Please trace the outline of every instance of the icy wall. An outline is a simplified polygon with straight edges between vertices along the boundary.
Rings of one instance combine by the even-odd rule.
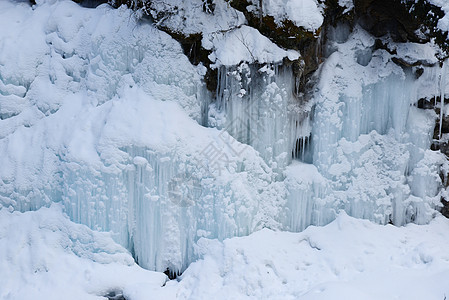
[[[115,239],[130,250],[142,267],[162,271],[168,268],[175,272],[183,269],[196,258],[195,243],[200,237],[219,238],[246,235],[263,227],[299,231],[312,224],[326,225],[342,210],[353,216],[381,223],[427,223],[436,212],[442,193],[440,170],[446,159],[439,153],[430,150],[436,116],[433,110],[420,110],[415,105],[418,99],[438,95],[448,78],[436,63],[431,45],[388,43],[401,59],[428,59],[424,73],[418,79],[414,68],[397,66],[388,51],[374,48],[374,39],[358,27],[351,34],[345,29],[336,29],[327,46],[327,58],[316,74],[316,86],[306,95],[299,92],[291,63],[300,54],[279,48],[253,28],[242,26],[245,18],[219,1],[217,9],[233,28],[223,32],[211,32],[203,42],[218,73],[217,94],[212,96],[204,87],[205,67],[191,64],[178,43],[144,19],[139,20],[126,8],[113,9],[104,4],[94,9],[82,8],[70,1],[40,1],[36,6],[4,0],[0,5],[0,27],[12,29],[0,32],[0,203],[4,209],[26,211],[61,201],[71,219],[97,230],[112,231]],[[207,25],[208,19],[200,19],[201,28],[216,28]]]

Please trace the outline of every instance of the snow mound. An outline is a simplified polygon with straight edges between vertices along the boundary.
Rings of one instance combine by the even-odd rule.
[[[55,204],[48,208],[42,208],[37,211],[22,213],[0,209],[0,299],[31,299],[37,296],[41,299],[102,299],[106,295],[122,294],[127,300],[162,299],[378,299],[417,299],[440,300],[449,294],[449,241],[446,236],[449,229],[449,220],[439,216],[426,225],[410,224],[404,227],[385,226],[354,218],[342,213],[329,225],[322,227],[311,226],[301,233],[280,232],[264,229],[245,237],[235,237],[222,241],[203,238],[194,246],[201,259],[191,264],[179,280],[168,281],[164,274],[145,270],[136,265],[128,252],[113,241],[108,233],[95,232],[83,225],[73,223],[63,214],[61,206]]]
[[[0,209],[0,299],[30,299],[34,298],[45,299],[105,299],[101,297],[111,293],[126,293],[126,289],[134,289],[139,286],[150,286],[156,293],[167,280],[165,274],[145,270],[136,265],[127,250],[115,243],[108,233],[101,233],[93,231],[83,225],[79,225],[72,222],[62,212],[61,206],[55,204],[48,208],[43,208],[37,211],[23,213],[15,212],[11,213],[5,209]]]
[[[284,50],[280,48],[257,30],[251,27],[245,25],[234,30],[225,32],[219,32],[208,36],[209,39],[204,38],[202,43],[205,48],[209,50],[213,50],[213,52],[209,57],[212,62],[215,62],[215,66],[223,65],[230,66],[236,65],[243,61],[250,63],[280,62],[285,56],[291,60],[295,60],[299,58],[299,52],[292,50]]]
[[[222,242],[213,240],[201,239],[197,245],[204,258],[192,264],[184,273],[178,287],[178,295],[183,299],[292,299],[429,299],[440,300],[449,294],[449,261],[447,231],[449,227],[449,221],[440,216],[427,225],[419,226],[410,224],[405,227],[383,226],[374,224],[365,220],[358,220],[341,213],[335,221],[324,227],[310,227],[301,233],[277,232],[266,229],[254,233],[246,237],[229,239]]]

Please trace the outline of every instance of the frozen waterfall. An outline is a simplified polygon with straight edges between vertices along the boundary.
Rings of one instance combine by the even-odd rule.
[[[18,44],[14,51],[5,46],[0,57],[0,153],[8,153],[0,157],[0,205],[10,210],[32,210],[60,201],[71,219],[97,230],[112,232],[115,239],[129,250],[143,267],[160,271],[182,271],[199,256],[194,245],[202,237],[222,239],[246,235],[265,227],[282,230],[300,231],[311,225],[323,225],[331,222],[342,209],[352,216],[384,224],[427,223],[436,212],[442,193],[440,170],[446,159],[439,152],[430,150],[437,116],[433,110],[418,109],[415,105],[421,97],[444,99],[447,67],[425,67],[423,75],[417,78],[412,68],[402,68],[391,61],[393,55],[382,49],[374,49],[374,38],[359,28],[343,39],[330,41],[332,50],[318,71],[314,88],[306,96],[296,92],[294,75],[288,62],[244,62],[231,66],[217,65],[218,83],[216,96],[207,91],[203,82],[205,66],[192,66],[177,42],[145,20],[138,20],[124,7],[115,10],[104,4],[94,9],[82,8],[69,1],[45,2],[32,9],[27,5],[6,4],[1,14],[10,14],[16,19],[10,32],[1,31],[0,42],[13,39]],[[395,45],[399,54],[412,52],[424,45]],[[30,39],[40,46],[30,51],[25,42]],[[42,24],[41,28],[30,26],[28,22]],[[440,119],[445,115],[443,100]]]

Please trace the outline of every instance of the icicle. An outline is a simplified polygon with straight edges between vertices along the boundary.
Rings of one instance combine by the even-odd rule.
[[[440,114],[439,133],[439,140],[441,140],[442,136],[442,126],[444,114],[444,102],[445,98],[446,78],[446,64],[444,60],[443,63],[441,70],[440,83]]]

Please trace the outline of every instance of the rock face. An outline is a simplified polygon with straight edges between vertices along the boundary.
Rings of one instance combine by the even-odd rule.
[[[405,6],[400,1],[394,0],[383,1],[381,0],[355,0],[355,10],[358,17],[363,28],[377,37],[381,37],[389,33],[394,40],[398,42],[404,42],[408,41],[419,42],[424,41],[414,33],[419,28],[419,24],[415,18],[410,14],[408,12]]]
[[[380,37],[389,34],[394,41],[399,42],[428,42],[431,38],[435,38],[435,42],[445,51],[448,51],[447,33],[438,29],[437,24],[440,19],[445,15],[441,8],[429,3],[427,0],[411,1],[389,0],[385,1],[381,0],[355,0],[355,12],[358,20],[364,29],[368,31],[376,37]]]
[[[249,25],[259,30],[264,35],[281,47],[288,49],[292,49],[299,50],[301,54],[301,60],[294,64],[294,71],[296,76],[304,83],[306,78],[317,69],[322,57],[321,52],[321,46],[320,42],[321,28],[313,32],[297,26],[290,20],[286,19],[279,23],[275,22],[275,17],[268,15],[263,15],[255,11],[249,12],[246,8],[250,3],[244,0],[234,0],[230,2],[232,7],[244,13]],[[300,90],[303,90],[304,85],[300,85]]]
[[[449,218],[449,201],[447,201],[443,199],[442,198],[442,202],[443,206],[441,210],[441,212],[445,217]]]

